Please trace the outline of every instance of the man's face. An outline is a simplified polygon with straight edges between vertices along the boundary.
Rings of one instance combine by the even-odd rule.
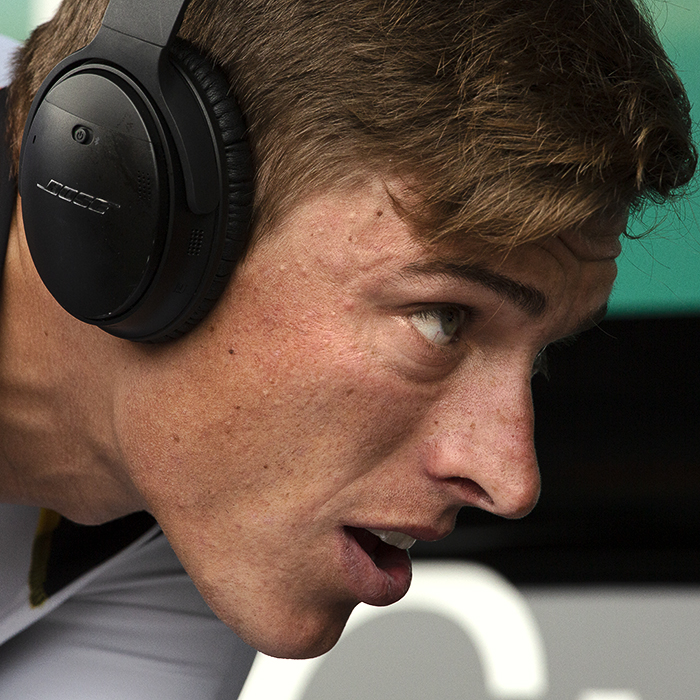
[[[211,316],[184,340],[168,346],[132,350],[139,355],[121,381],[117,407],[117,432],[131,476],[196,584],[216,613],[252,645],[272,655],[309,656],[331,648],[357,602],[386,605],[403,596],[410,582],[410,564],[405,551],[380,541],[367,527],[432,541],[450,533],[460,507],[475,506],[508,517],[523,517],[538,500],[539,478],[534,449],[530,381],[537,355],[548,343],[581,329],[599,317],[614,281],[617,231],[592,247],[572,234],[522,248],[502,259],[469,266],[425,252],[395,213],[380,183],[351,194],[313,198],[281,223],[278,231],[255,247]]]

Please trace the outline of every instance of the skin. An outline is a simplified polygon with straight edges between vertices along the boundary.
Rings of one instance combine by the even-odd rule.
[[[180,559],[215,613],[252,645],[271,655],[302,657],[321,653],[333,646],[358,599],[383,604],[404,592],[381,577],[364,576],[374,565],[354,544],[347,527],[386,529],[433,541],[450,533],[461,506],[479,507],[511,519],[527,514],[536,503],[540,485],[534,446],[530,381],[537,355],[547,344],[591,325],[600,317],[612,287],[623,219],[591,227],[586,237],[570,232],[472,267],[423,249],[394,211],[381,182],[347,193],[312,197],[281,222],[278,231],[255,246],[215,309],[195,331],[176,343],[149,348],[120,341],[69,318],[44,292],[28,259],[18,218],[8,261],[1,317],[3,395],[24,396],[22,419],[13,419],[9,399],[0,408],[5,445],[0,468],[3,500],[46,505],[82,522],[97,522],[145,508],[158,519]],[[28,304],[35,316],[19,315]]]

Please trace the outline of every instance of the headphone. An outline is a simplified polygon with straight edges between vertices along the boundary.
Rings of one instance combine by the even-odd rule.
[[[175,38],[189,0],[111,0],[97,35],[89,45],[59,63],[42,84],[32,104],[24,131],[18,180],[26,237],[37,271],[51,294],[68,313],[113,335],[135,341],[159,341],[179,337],[199,322],[219,297],[247,243],[253,195],[253,169],[244,120],[223,74],[206,58]]]

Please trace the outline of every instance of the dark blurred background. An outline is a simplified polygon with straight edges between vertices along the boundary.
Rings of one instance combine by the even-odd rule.
[[[505,521],[473,509],[462,511],[456,533],[441,543],[414,546],[415,556],[468,558],[490,564],[516,583],[593,582],[700,582],[700,361],[700,316],[641,317],[608,319],[597,328],[582,335],[573,346],[551,349],[548,359],[549,379],[539,375],[533,380],[536,420],[536,441],[543,481],[542,497],[536,509],[523,521]]]

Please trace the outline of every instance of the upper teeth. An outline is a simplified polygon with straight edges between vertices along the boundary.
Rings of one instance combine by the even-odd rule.
[[[365,528],[370,532],[378,537],[385,543],[403,550],[409,549],[416,541],[415,539],[405,534],[399,532],[384,530],[369,528]]]

